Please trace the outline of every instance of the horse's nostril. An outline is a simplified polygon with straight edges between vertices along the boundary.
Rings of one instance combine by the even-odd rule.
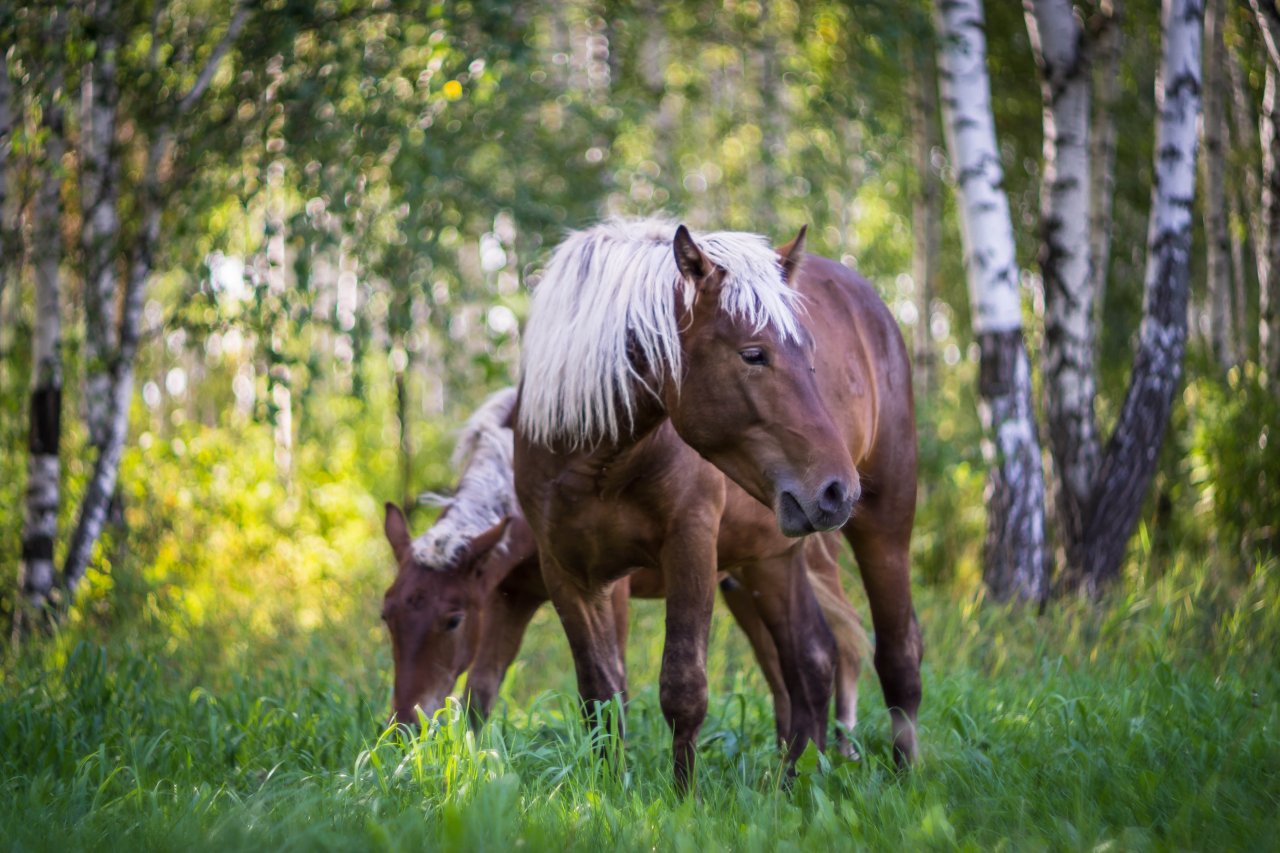
[[[833,480],[827,484],[819,498],[819,505],[822,510],[828,512],[838,512],[844,510],[848,495],[846,488],[843,482],[839,480]]]

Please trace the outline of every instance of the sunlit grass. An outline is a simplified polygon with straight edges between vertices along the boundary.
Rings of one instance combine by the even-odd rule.
[[[743,644],[718,617],[710,665],[715,696],[701,742],[697,797],[682,802],[669,787],[669,740],[654,688],[661,608],[641,605],[630,653],[633,691],[624,761],[606,766],[579,722],[566,651],[549,612],[540,619],[494,719],[479,733],[470,732],[453,705],[419,736],[384,728],[389,678],[385,645],[371,623],[381,577],[374,571],[353,578],[352,605],[317,627],[286,631],[257,655],[203,661],[209,641],[174,649],[167,632],[190,613],[141,614],[127,634],[67,632],[62,654],[28,654],[7,673],[0,711],[0,826],[10,847],[338,847],[412,849],[442,845],[506,849],[521,842],[535,848],[649,847],[763,849],[843,846],[994,848],[1264,848],[1280,829],[1280,680],[1274,664],[1280,609],[1274,564],[1227,591],[1186,573],[1116,597],[1100,610],[1084,602],[1060,602],[1044,616],[992,607],[959,590],[926,590],[919,597],[927,645],[922,766],[901,776],[888,761],[887,720],[873,677],[864,677],[859,764],[808,755],[794,784],[784,787],[765,691]],[[227,643],[253,642],[249,635],[218,638]]]

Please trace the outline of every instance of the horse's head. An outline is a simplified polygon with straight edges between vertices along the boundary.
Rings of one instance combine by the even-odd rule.
[[[397,575],[385,594],[381,617],[388,627],[392,646],[394,669],[394,720],[403,723],[416,724],[418,708],[429,717],[443,706],[445,698],[474,658],[481,636],[484,601],[491,587],[495,572],[488,559],[506,530],[506,519],[468,541],[445,571],[424,563],[413,547],[405,516],[396,504],[386,504],[385,532],[397,560]]]
[[[848,449],[820,395],[815,376],[815,347],[802,323],[789,330],[752,318],[752,313],[728,302],[751,296],[728,291],[725,270],[708,256],[682,225],[673,239],[677,268],[697,294],[681,328],[683,375],[679,383],[667,383],[666,408],[679,436],[756,498],[775,510],[782,533],[793,536],[840,527],[846,522],[861,491]],[[789,285],[803,255],[804,229],[793,241],[779,251],[779,270]]]

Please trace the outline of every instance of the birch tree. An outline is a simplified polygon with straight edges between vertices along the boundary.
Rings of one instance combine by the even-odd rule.
[[[1048,590],[1044,544],[1044,497],[1041,459],[1031,397],[1030,369],[1023,338],[1019,275],[1007,197],[1003,188],[1003,172],[996,141],[987,68],[983,8],[980,0],[939,0],[935,5],[935,23],[939,38],[938,66],[944,128],[960,201],[960,218],[974,331],[980,347],[980,411],[984,432],[984,453],[989,465],[986,499],[988,515],[984,554],[984,579],[996,599],[1043,600]]]
[[[1208,0],[1205,17],[1204,108],[1201,125],[1204,198],[1203,206],[1207,261],[1206,276],[1209,301],[1210,339],[1214,358],[1224,373],[1237,361],[1236,345],[1232,331],[1231,307],[1232,275],[1230,264],[1231,247],[1228,227],[1225,176],[1226,138],[1226,102],[1227,96],[1222,28],[1225,17],[1225,0]]]
[[[3,306],[8,273],[12,257],[12,243],[10,236],[8,214],[8,187],[9,155],[12,145],[12,135],[14,124],[14,116],[12,102],[12,89],[8,73],[7,59],[0,53],[0,326],[3,325]],[[7,35],[6,28],[0,31],[0,35]]]
[[[84,264],[85,356],[84,406],[91,445],[100,453],[108,441],[111,386],[111,363],[117,344],[117,331],[113,316],[118,293],[116,265],[119,226],[118,197],[118,155],[114,148],[118,95],[116,74],[119,39],[112,0],[94,0],[88,12],[95,40],[93,54],[83,76],[79,145],[81,213],[81,250]]]
[[[1043,363],[1048,436],[1056,473],[1055,505],[1061,538],[1070,550],[1084,535],[1085,515],[1099,459],[1098,440],[1094,424],[1095,385],[1093,359],[1094,333],[1090,270],[1089,193],[1091,178],[1089,149],[1090,99],[1090,70],[1083,30],[1068,0],[1026,0],[1024,7],[1028,31],[1042,79],[1044,136],[1040,218],[1041,246],[1039,256],[1045,292],[1045,333]]]
[[[1280,390],[1280,78],[1280,10],[1274,0],[1249,0],[1260,30],[1267,58],[1260,127],[1262,158],[1260,242],[1256,250],[1259,256],[1259,360],[1263,368],[1268,386],[1274,390]]]
[[[1258,282],[1263,285],[1268,279],[1269,264],[1265,249],[1267,244],[1260,211],[1262,193],[1260,180],[1262,165],[1259,156],[1259,129],[1254,117],[1254,107],[1245,80],[1245,72],[1235,51],[1227,50],[1225,57],[1231,88],[1231,125],[1233,133],[1233,146],[1242,157],[1241,179],[1234,203],[1241,208],[1242,220],[1246,226],[1254,254],[1255,270]],[[1248,313],[1243,295],[1238,298],[1238,317],[1243,328]],[[1251,330],[1246,335],[1242,334],[1240,338],[1244,354],[1252,353]]]
[[[917,316],[912,338],[914,375],[920,396],[928,397],[932,392],[934,381],[934,347],[931,335],[930,322],[933,300],[938,292],[939,260],[941,237],[941,182],[933,164],[933,151],[940,143],[937,121],[938,104],[935,84],[937,70],[932,51],[927,49],[916,49],[910,54],[912,65],[908,69],[908,94],[911,120],[912,154],[919,185],[913,199],[912,221],[913,231],[912,273]]]
[[[1280,380],[1280,269],[1280,80],[1276,79],[1280,71],[1276,65],[1268,63],[1266,71],[1260,131],[1262,155],[1261,227],[1263,243],[1256,249],[1265,260],[1266,277],[1259,282],[1259,359],[1267,375],[1268,385],[1275,387]]]
[[[32,385],[29,406],[28,466],[19,586],[21,598],[14,619],[15,637],[30,626],[29,620],[48,612],[55,583],[54,550],[60,501],[62,388],[63,384],[60,267],[62,256],[62,207],[63,159],[65,155],[63,45],[66,15],[56,10],[51,19],[45,52],[45,96],[41,99],[44,171],[34,199],[31,255],[33,260],[35,288]]]
[[[1095,593],[1119,573],[1128,541],[1135,529],[1144,497],[1154,476],[1175,393],[1181,381],[1185,344],[1196,171],[1197,122],[1201,106],[1201,45],[1204,8],[1200,0],[1164,0],[1162,11],[1162,52],[1156,83],[1157,124],[1142,317],[1132,373],[1118,420],[1109,440],[1096,477],[1079,567],[1084,588]]]
[[[157,106],[159,117],[151,127],[138,192],[140,223],[133,244],[121,302],[117,335],[118,344],[110,365],[109,395],[106,408],[103,441],[96,456],[92,473],[80,505],[77,522],[69,543],[61,580],[67,604],[71,601],[87,569],[94,545],[100,538],[117,481],[120,462],[128,432],[128,411],[133,392],[134,363],[140,336],[140,324],[148,284],[160,238],[165,195],[171,188],[163,179],[172,173],[177,130],[199,103],[211,83],[219,65],[244,28],[250,14],[247,4],[236,5],[226,28],[202,64],[191,86],[169,103]],[[154,50],[149,61],[158,61]]]
[[[1120,62],[1123,44],[1123,31],[1121,25],[1123,10],[1120,0],[1102,0],[1091,28],[1093,45],[1094,109],[1090,130],[1091,185],[1090,190],[1090,272],[1095,324],[1100,321],[1105,302],[1113,230],[1116,148],[1116,107],[1120,92]]]

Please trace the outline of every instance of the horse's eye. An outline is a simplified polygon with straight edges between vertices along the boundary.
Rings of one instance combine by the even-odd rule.
[[[745,363],[752,366],[767,366],[769,362],[767,353],[762,347],[748,347],[740,351],[740,356]]]
[[[447,632],[451,632],[458,628],[463,620],[463,613],[457,612],[448,615],[444,623],[443,629]]]

